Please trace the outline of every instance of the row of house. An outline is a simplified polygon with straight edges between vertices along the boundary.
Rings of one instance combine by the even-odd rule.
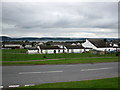
[[[28,50],[28,53],[36,52],[37,53],[42,53],[40,54],[45,53],[82,53],[88,51],[90,51],[92,49],[103,52],[104,52],[108,51],[106,52],[116,51],[120,51],[120,43],[107,42],[103,39],[86,39],[86,40],[85,42],[81,44],[82,43],[75,43],[77,44],[73,43],[69,44],[71,43],[60,43],[62,42],[58,43],[55,43],[49,46],[45,45],[47,46],[42,45],[38,46],[35,51],[33,50]]]
[[[64,46],[60,45],[56,46],[52,46],[40,45],[41,46],[37,46],[37,48],[32,49],[34,48],[29,48],[27,52],[28,53],[38,53],[42,54],[53,53],[82,53],[90,50],[91,49],[93,48],[85,48],[81,45],[70,45]]]
[[[92,49],[99,51],[119,51],[120,49],[120,42],[113,42],[109,41],[109,42],[103,39],[86,39],[86,41],[82,43],[76,42],[71,42],[73,43],[67,42],[52,42],[48,44],[50,45],[47,45],[43,43],[38,43],[28,42],[16,43],[12,44],[6,43],[7,44],[2,44],[3,46],[1,47],[6,48],[24,48],[28,49],[27,53],[29,54],[36,53],[42,54],[49,53],[81,53],[89,51]]]
[[[7,42],[2,42],[2,47],[1,45],[2,49],[15,49],[28,48],[33,47],[38,43],[32,42],[27,42],[29,41],[22,42],[24,41],[20,42],[22,41],[5,41]]]

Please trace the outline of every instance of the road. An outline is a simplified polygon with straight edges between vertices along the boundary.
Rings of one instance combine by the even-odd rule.
[[[106,78],[113,77],[117,77],[118,75],[118,64],[117,62],[113,62],[111,63],[105,63],[87,64],[77,64],[59,65],[40,65],[22,66],[3,66],[2,69],[3,71],[2,76],[3,74],[2,82],[3,80],[2,86],[6,88],[11,87],[27,86],[32,85],[40,84],[45,83],[64,82],[73,81],[87,80],[96,79]]]

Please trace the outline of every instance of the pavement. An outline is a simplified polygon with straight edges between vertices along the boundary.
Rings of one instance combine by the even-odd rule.
[[[0,87],[1,88],[20,87],[23,86],[30,86],[45,83],[65,82],[74,81],[89,80],[96,79],[107,78],[114,77],[118,77],[118,62],[113,62],[109,63],[105,63],[87,64],[77,64],[59,65],[40,65],[22,66],[3,66],[2,69],[2,85]]]

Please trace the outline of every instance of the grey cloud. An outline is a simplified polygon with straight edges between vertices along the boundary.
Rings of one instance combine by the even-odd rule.
[[[117,24],[118,26],[117,19],[117,3],[94,3],[15,3],[11,2],[13,3],[3,3],[3,8],[2,6],[3,12],[3,23],[13,25],[15,26],[12,30],[17,33],[19,33],[23,31],[27,33],[33,32],[33,34],[36,30],[38,33],[42,33],[46,32],[49,35],[53,35],[53,36],[55,35],[51,33],[53,27],[55,29],[52,31],[56,32],[65,33],[67,36],[67,33],[73,32],[78,33],[82,32],[86,32],[90,33],[90,32],[94,33],[94,32],[84,30],[85,31],[77,30],[77,31],[72,29],[68,30],[65,30],[68,28],[85,28],[89,30],[90,28],[97,29],[95,28],[104,29],[112,29],[116,31],[117,31]],[[6,33],[10,34],[11,29],[9,28],[5,29],[4,28],[4,33]],[[99,32],[95,32],[96,33],[98,33]],[[66,29],[64,30],[65,27]],[[60,28],[62,29],[59,29]],[[19,31],[16,31],[17,30]]]

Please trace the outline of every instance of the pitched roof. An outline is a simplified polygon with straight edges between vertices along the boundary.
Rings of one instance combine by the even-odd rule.
[[[98,48],[102,48],[111,47],[113,46],[110,46],[110,42],[107,42],[103,39],[88,39],[88,41],[89,41],[95,46]]]
[[[30,48],[26,48],[26,49],[31,50],[38,50],[38,48],[34,47]]]
[[[43,49],[47,50],[52,49],[62,49],[57,46],[53,46],[45,45],[47,46],[43,45],[40,45],[40,48]]]
[[[66,45],[65,47],[68,49],[83,49],[85,48],[81,45]]]

